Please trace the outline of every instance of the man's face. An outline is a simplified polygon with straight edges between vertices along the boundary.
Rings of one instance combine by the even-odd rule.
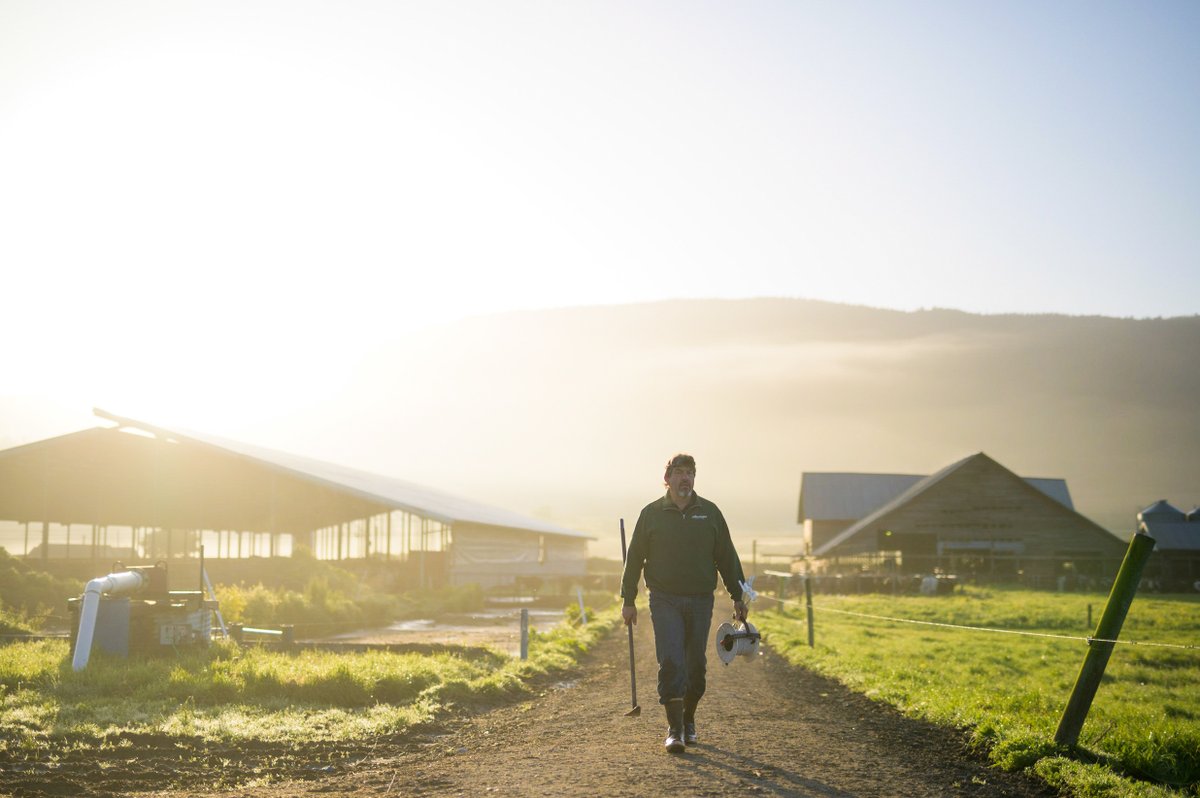
[[[669,489],[674,499],[689,499],[693,491],[696,472],[694,468],[683,466],[674,466],[671,471],[668,480]]]

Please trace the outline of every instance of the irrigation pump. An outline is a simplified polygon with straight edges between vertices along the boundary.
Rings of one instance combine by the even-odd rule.
[[[204,598],[203,591],[169,591],[166,564],[161,562],[153,566],[127,568],[118,563],[114,565],[112,573],[88,582],[81,597],[68,600],[68,606],[78,622],[73,624],[72,647],[72,667],[77,672],[86,668],[94,646],[111,655],[126,657],[131,653],[151,654],[182,646],[208,645],[212,630],[212,613],[217,607],[217,601]]]

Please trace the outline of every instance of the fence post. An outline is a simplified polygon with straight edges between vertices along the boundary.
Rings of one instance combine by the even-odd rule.
[[[520,618],[520,660],[528,660],[529,636],[529,614],[527,608],[522,608]]]
[[[582,588],[580,586],[577,590],[577,595],[580,612],[581,624],[585,625],[588,623]]]
[[[1144,533],[1144,527],[1134,535],[1115,579],[1107,602],[1093,636],[1088,641],[1089,648],[1056,732],[1055,744],[1075,747],[1084,722],[1089,711],[1113,648],[1137,589],[1144,566],[1155,545],[1155,539]]]
[[[810,648],[814,647],[814,619],[812,599],[811,572],[806,572],[804,577],[808,634],[808,644]]]

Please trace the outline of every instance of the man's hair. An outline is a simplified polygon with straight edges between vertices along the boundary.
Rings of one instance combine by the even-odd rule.
[[[682,466],[691,469],[695,472],[696,466],[695,459],[690,454],[680,453],[673,456],[667,463],[665,467],[664,478],[664,483],[669,482],[669,478],[674,468]]]

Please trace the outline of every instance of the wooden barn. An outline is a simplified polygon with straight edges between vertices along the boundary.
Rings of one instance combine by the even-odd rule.
[[[1163,499],[1140,511],[1137,517],[1138,529],[1155,539],[1156,543],[1143,575],[1153,589],[1170,592],[1200,592],[1200,508],[1194,508],[1188,513],[1181,512]]]
[[[985,454],[977,453],[950,465],[933,475],[804,474],[801,487],[800,516],[813,569],[819,573],[957,574],[958,578],[1049,587],[1063,582],[1106,582],[1116,572],[1127,544],[1074,510],[1065,481],[1058,479],[1031,479],[1018,476]],[[794,565],[795,571],[809,567],[801,556]]]
[[[226,561],[287,556],[302,545],[320,559],[369,560],[392,564],[411,588],[474,583],[487,587],[524,582],[571,582],[586,575],[588,534],[398,479],[199,433],[171,430],[97,411],[116,426],[94,428],[0,451],[0,520],[10,528],[8,548],[47,565],[58,558],[90,560],[103,569],[111,551],[130,552],[146,561],[197,556],[203,544],[206,558]]]

